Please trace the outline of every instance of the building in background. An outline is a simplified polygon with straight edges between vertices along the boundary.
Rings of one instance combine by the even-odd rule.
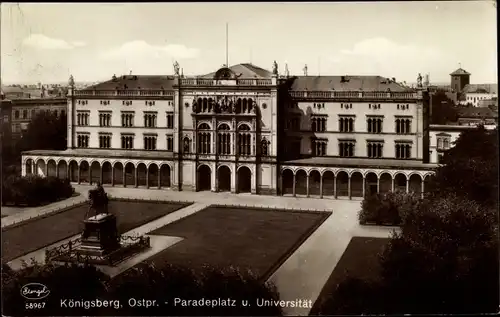
[[[16,99],[10,100],[10,120],[11,136],[15,139],[20,137],[23,131],[27,129],[30,122],[39,112],[46,111],[52,112],[59,116],[66,116],[67,112],[67,98],[39,98],[37,99]]]
[[[210,74],[190,78],[182,76],[176,62],[174,76],[125,75],[81,90],[75,90],[73,79],[68,97],[68,151],[31,151],[23,154],[23,175],[33,173],[70,178],[74,182],[100,182],[111,185],[154,187],[188,191],[210,190],[243,193],[324,197],[362,197],[367,193],[382,192],[397,189],[422,193],[435,164],[429,164],[429,98],[421,83],[417,89],[411,89],[391,79],[378,76],[279,76],[276,62],[271,72],[251,64],[240,64],[222,68]]]
[[[495,100],[498,96],[498,84],[470,84],[465,86],[463,92],[464,96],[461,102],[462,104],[467,105],[471,104],[475,107],[479,107],[483,104],[482,101],[487,101]]]

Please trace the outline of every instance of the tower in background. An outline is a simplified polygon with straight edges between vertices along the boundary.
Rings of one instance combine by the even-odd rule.
[[[472,75],[460,67],[457,70],[450,74],[451,78],[451,87],[453,91],[460,94],[465,86],[470,83],[470,75]]]

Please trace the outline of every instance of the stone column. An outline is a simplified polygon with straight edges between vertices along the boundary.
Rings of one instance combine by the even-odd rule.
[[[366,180],[365,176],[363,176],[362,181],[362,194],[363,198],[365,197],[366,193]]]
[[[80,184],[81,182],[81,166],[79,165],[77,166],[78,170],[78,176],[77,174],[78,178],[77,183]]]
[[[320,198],[323,198],[323,177],[324,176],[320,175]]]
[[[333,188],[334,190],[334,199],[337,199],[337,178],[334,174],[334,180],[333,178],[334,184]]]
[[[111,185],[114,186],[115,182],[114,172],[115,170],[114,166],[112,166],[111,173]]]
[[[48,177],[48,169],[49,171],[48,166],[49,166],[47,161],[45,164],[45,173],[44,177]]]
[[[310,190],[309,185],[310,187],[309,183],[310,184],[309,178],[310,180],[310,175],[307,175],[306,182],[306,196],[309,197],[310,195]]]
[[[91,165],[89,165],[89,169],[88,173],[89,177],[89,184],[92,185],[92,179],[93,175],[92,174],[92,170]]]
[[[392,192],[396,191],[395,190],[395,179],[396,178],[392,177]]]
[[[408,177],[406,180],[406,193],[409,193],[409,187],[410,181]]]
[[[103,179],[103,167],[101,164],[100,169],[100,182],[102,186],[104,184]]]
[[[351,187],[351,177],[349,174],[348,179],[348,197],[351,201],[352,198]]]
[[[56,173],[56,178],[59,178],[59,172],[58,165],[56,162],[55,173],[56,171],[55,175]]]
[[[123,187],[126,187],[126,166],[123,166]]]
[[[294,198],[296,195],[296,176],[294,172],[293,177],[293,191],[292,191]]]
[[[33,160],[32,162],[32,175],[38,175],[38,170],[37,166]]]
[[[134,185],[136,189],[138,186],[138,169],[136,166],[134,169]]]
[[[377,194],[381,193],[380,192],[380,179],[377,175]]]
[[[158,172],[158,182],[157,186],[159,190],[161,187],[161,167],[159,167]]]
[[[149,168],[146,168],[146,188],[149,189]]]
[[[66,172],[67,177],[71,183],[72,180],[72,176],[71,174],[72,174],[70,166],[70,164],[68,164],[67,167],[67,174]]]
[[[425,186],[424,180],[422,180],[421,185],[421,198],[424,198],[424,194]]]

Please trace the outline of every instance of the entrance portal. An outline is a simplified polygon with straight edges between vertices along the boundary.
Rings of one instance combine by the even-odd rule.
[[[226,191],[230,191],[231,189],[231,170],[226,166],[220,166],[218,170],[218,190],[223,192]]]
[[[238,169],[237,179],[238,185],[238,192],[241,193],[250,193],[251,191],[251,172],[249,168],[245,166],[243,166]]]
[[[200,191],[210,191],[211,189],[211,168],[206,165],[202,165],[198,168],[197,175],[197,190]]]

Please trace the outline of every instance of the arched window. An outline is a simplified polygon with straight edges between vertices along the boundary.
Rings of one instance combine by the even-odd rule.
[[[184,136],[183,143],[183,152],[187,154],[191,152],[191,142],[190,138],[186,136],[185,138]]]
[[[242,124],[238,129],[238,154],[241,155],[246,155],[244,156],[252,155],[252,144],[251,139],[252,141],[252,135],[250,131],[251,130],[249,126],[245,124]]]
[[[199,124],[198,131],[199,129],[197,142],[198,144],[198,148],[197,150],[199,154],[210,154],[211,152],[211,134],[209,125],[205,123],[204,123],[200,125]]]
[[[226,124],[221,124],[218,129],[218,142],[217,153],[219,154],[226,155],[230,155],[231,153],[231,134],[229,133],[230,127]]]

